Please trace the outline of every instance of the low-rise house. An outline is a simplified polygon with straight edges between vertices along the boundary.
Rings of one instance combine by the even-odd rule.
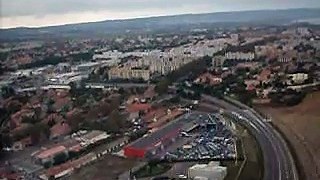
[[[71,98],[69,97],[64,97],[62,98],[58,98],[56,99],[54,104],[53,105],[54,109],[59,112],[64,107],[71,104]]]
[[[21,110],[17,112],[12,115],[11,114],[10,127],[13,129],[19,127],[21,125],[23,118],[30,117],[30,119],[33,115],[34,117],[34,111],[30,109],[21,109]]]
[[[75,139],[79,142],[82,147],[87,147],[87,146],[95,144],[104,140],[110,137],[112,135],[107,134],[106,132],[97,130],[93,130],[93,131],[87,133],[83,135],[78,135]]]
[[[68,157],[68,151],[65,146],[59,145],[48,149],[42,150],[33,155],[33,158],[34,156],[36,162],[40,164],[44,165],[48,163],[49,164],[53,164],[55,160],[53,159],[57,156],[64,153],[65,157]]]
[[[273,90],[271,86],[270,88],[262,89],[257,89],[256,93],[258,97],[265,99],[269,98],[269,95],[272,91]]]
[[[57,113],[52,113],[48,115],[43,121],[43,122],[47,124],[52,123],[54,124],[59,123],[64,121],[64,118],[60,115]]]
[[[266,83],[270,81],[271,75],[272,74],[271,70],[267,69],[269,68],[264,68],[266,69],[263,69],[260,73],[257,78],[257,80],[263,83]]]
[[[63,178],[66,177],[74,172],[74,170],[78,169],[87,164],[91,162],[96,160],[97,158],[96,154],[92,153],[89,153],[77,159],[66,162],[57,166],[52,167],[44,171],[45,172],[38,177],[43,180],[48,180],[52,178],[55,179]]]
[[[71,132],[71,128],[70,127],[67,123],[63,121],[63,122],[58,123],[51,127],[50,130],[50,139],[55,139],[66,135],[70,133]]]
[[[218,76],[213,75],[209,73],[204,73],[206,74],[203,74],[196,79],[195,82],[196,83],[200,84],[204,84],[213,85],[211,86],[217,85],[221,83],[222,83],[222,78]]]
[[[260,83],[260,81],[256,80],[252,79],[254,80],[245,80],[244,82],[246,85],[246,90],[251,91],[256,89],[256,85],[257,87]]]

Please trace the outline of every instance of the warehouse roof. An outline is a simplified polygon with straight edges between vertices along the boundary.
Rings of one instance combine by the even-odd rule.
[[[183,122],[180,119],[178,120],[168,124],[162,128],[152,133],[147,136],[141,138],[127,146],[136,148],[145,149],[150,148],[156,145],[160,142],[164,140],[168,139],[174,136],[180,131],[183,126]]]

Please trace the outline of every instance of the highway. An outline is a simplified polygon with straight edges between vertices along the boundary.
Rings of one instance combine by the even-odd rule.
[[[287,145],[285,141],[281,135],[272,127],[270,123],[265,120],[252,109],[238,102],[237,106],[233,105],[222,100],[211,96],[206,95],[202,95],[202,97],[206,103],[210,103],[222,108],[225,109],[225,113],[232,115],[237,121],[239,123],[245,126],[256,138],[262,150],[264,162],[264,180],[297,180],[299,179],[295,163]]]

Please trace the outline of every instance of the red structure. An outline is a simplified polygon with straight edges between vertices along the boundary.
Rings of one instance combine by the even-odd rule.
[[[125,147],[124,150],[124,155],[128,157],[135,158],[145,158],[149,155],[154,155],[158,152],[163,150],[163,148],[167,145],[174,139],[179,135],[182,126],[182,122],[179,121],[166,126],[164,128],[160,129],[153,133],[141,138]]]
[[[124,148],[124,154],[128,157],[144,158],[146,151],[145,149],[140,149],[128,146]]]

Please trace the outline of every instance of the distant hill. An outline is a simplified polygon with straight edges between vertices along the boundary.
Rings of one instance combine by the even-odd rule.
[[[210,26],[219,27],[245,25],[274,25],[285,24],[306,19],[320,18],[320,8],[315,8],[311,9],[298,9],[276,10],[239,11],[233,12],[224,12],[201,14],[190,14],[144,18],[121,20],[110,20],[98,22],[85,23],[75,24],[56,26],[36,28],[23,28],[1,29],[0,32],[0,41],[5,40],[17,40],[43,38],[65,37],[88,36],[93,36],[111,34],[145,32],[154,32],[186,30],[193,28],[206,27]]]

